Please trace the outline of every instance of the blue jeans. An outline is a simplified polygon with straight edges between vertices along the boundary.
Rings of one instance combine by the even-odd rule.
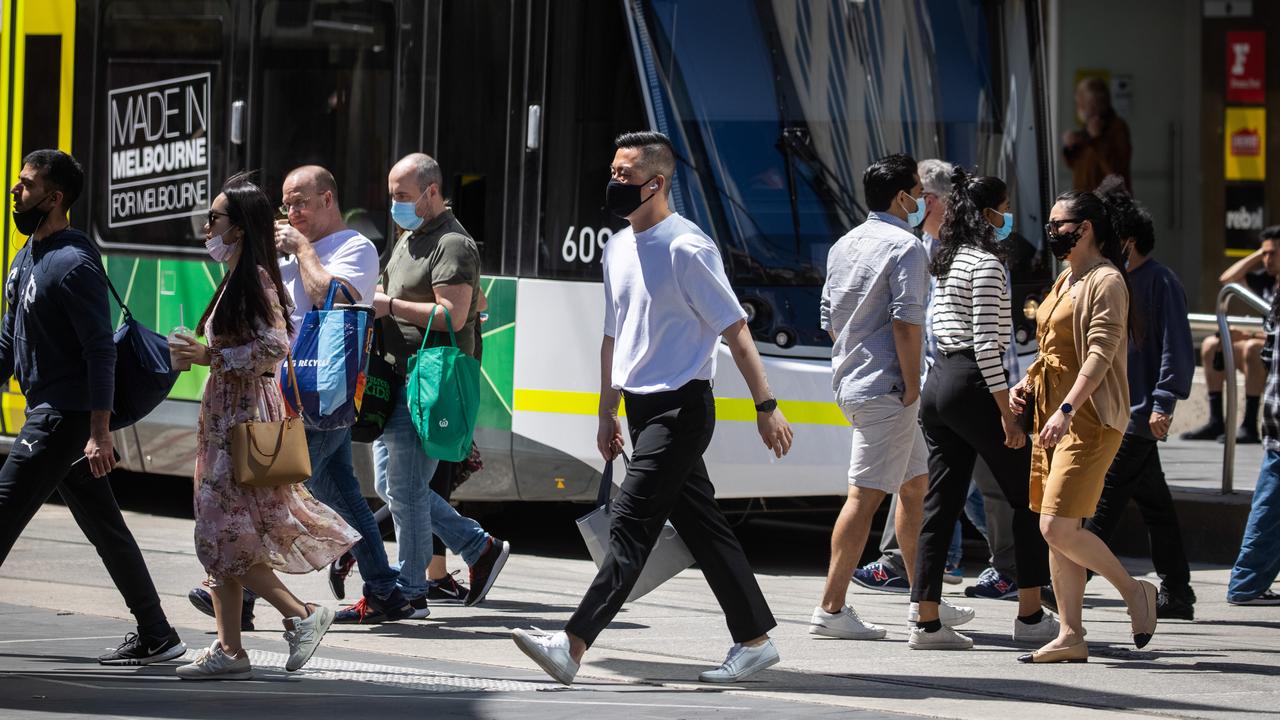
[[[374,443],[375,487],[379,495],[388,503],[395,526],[398,545],[399,567],[398,585],[408,598],[423,596],[428,591],[427,570],[433,551],[433,533],[469,565],[473,565],[487,549],[490,536],[476,521],[462,516],[429,486],[439,461],[426,455],[412,422],[405,397],[405,390],[402,385],[394,391],[393,408],[386,421],[381,438]]]
[[[976,483],[971,482],[964,509],[966,515],[983,536],[987,537],[985,505],[982,494]],[[957,520],[947,558],[947,564],[953,567],[959,567],[963,558],[963,547],[962,526],[961,522]]]
[[[1227,591],[1227,600],[1238,601],[1249,600],[1267,591],[1280,573],[1280,452],[1268,449],[1264,456],[1239,554],[1231,573]]]
[[[313,475],[305,484],[314,497],[337,512],[343,519],[360,533],[362,538],[351,550],[362,578],[376,598],[384,599],[395,590],[398,573],[389,563],[377,524],[367,502],[363,496],[353,469],[350,428],[333,430],[308,429],[306,433]]]

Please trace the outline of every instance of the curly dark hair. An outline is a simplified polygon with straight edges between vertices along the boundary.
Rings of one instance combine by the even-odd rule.
[[[947,274],[959,249],[970,245],[993,255],[1003,264],[1008,259],[1008,247],[994,238],[995,229],[984,215],[985,208],[996,209],[1008,198],[1007,186],[1000,178],[989,176],[973,176],[958,166],[952,173],[952,192],[947,198],[937,251],[931,265],[931,273],[940,278]]]

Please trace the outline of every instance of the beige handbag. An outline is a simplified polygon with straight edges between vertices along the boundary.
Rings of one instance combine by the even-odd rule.
[[[235,425],[232,429],[232,454],[234,478],[240,484],[257,487],[273,487],[301,483],[311,476],[311,465],[303,420],[299,417],[287,417],[280,421],[249,421]],[[287,356],[288,377],[299,408],[301,401],[292,356]]]

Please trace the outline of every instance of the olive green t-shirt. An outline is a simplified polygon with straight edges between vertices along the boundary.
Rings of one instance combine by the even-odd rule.
[[[456,332],[457,345],[466,353],[475,357],[475,327],[478,317],[480,258],[476,244],[449,209],[415,231],[402,233],[387,259],[381,282],[386,294],[395,299],[413,302],[436,302],[434,286],[464,284],[472,287],[472,296],[465,326]],[[401,373],[406,373],[406,362],[422,345],[423,329],[400,318],[386,316],[381,319],[385,354]],[[446,345],[450,343],[448,331],[430,332],[428,346]]]

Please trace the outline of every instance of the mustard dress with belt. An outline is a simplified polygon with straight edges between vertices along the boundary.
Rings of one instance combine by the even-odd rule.
[[[1036,319],[1039,332],[1039,356],[1028,372],[1035,404],[1030,492],[1030,508],[1041,514],[1073,518],[1092,517],[1102,493],[1106,474],[1121,444],[1123,433],[1102,423],[1091,400],[1073,409],[1067,432],[1053,449],[1040,447],[1039,433],[1050,417],[1060,408],[1079,374],[1081,366],[1074,340],[1073,319],[1074,301],[1069,273],[1063,273],[1039,308]]]

